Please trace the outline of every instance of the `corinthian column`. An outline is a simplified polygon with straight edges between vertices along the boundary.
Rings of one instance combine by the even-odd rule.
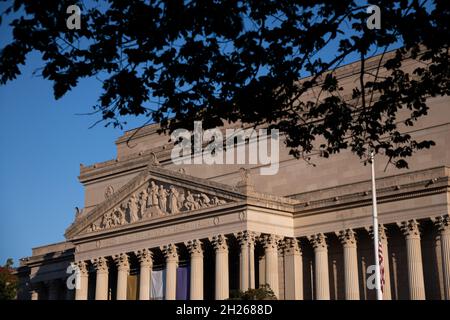
[[[175,244],[170,244],[162,247],[161,250],[162,250],[166,260],[166,289],[165,296],[166,300],[176,300],[176,275],[178,263],[178,257],[177,248]]]
[[[141,250],[135,251],[135,255],[136,255],[140,263],[139,287],[139,300],[150,300],[151,277],[151,273],[153,265],[152,256],[152,252],[148,249],[143,249]]]
[[[255,237],[254,233],[246,231],[236,233],[236,237],[240,245],[240,291],[246,291],[250,288],[254,288],[255,283],[254,276],[254,245]]]
[[[378,228],[379,234],[379,240],[381,241],[381,245],[383,254],[383,258],[384,280],[385,278],[383,289],[383,300],[391,300],[392,298],[391,294],[390,271],[389,256],[388,243],[386,233],[386,229],[381,223]],[[373,226],[369,226],[371,227],[365,229],[369,232],[369,233],[373,241]]]
[[[288,300],[303,300],[303,276],[302,255],[300,247],[297,239],[293,238],[287,238],[284,242],[285,271],[285,298]]]
[[[119,300],[126,300],[127,298],[127,279],[129,272],[130,269],[128,255],[124,253],[120,253],[122,254],[114,255],[114,257],[113,257],[118,269],[117,276],[117,286],[116,299]]]
[[[92,259],[91,262],[93,265],[96,271],[96,283],[95,300],[108,300],[108,266],[107,259],[103,257],[99,257],[99,258]]]
[[[87,300],[88,296],[88,274],[87,263],[84,261],[77,261],[75,269],[76,267],[75,292],[75,299],[78,300]]]
[[[360,300],[359,289],[358,271],[357,254],[357,249],[355,233],[352,229],[347,229],[342,231],[337,234],[343,246],[344,262],[344,268],[345,290],[345,300]]]
[[[321,233],[313,235],[308,238],[312,245],[314,249],[315,259],[315,290],[316,300],[330,300],[329,272],[328,274],[328,253],[325,234]]]
[[[209,238],[215,250],[215,300],[226,300],[229,296],[229,279],[228,256],[228,247],[225,235],[220,235]]]
[[[203,300],[203,255],[202,242],[197,239],[190,241],[186,242],[185,244],[190,254],[190,300]]]
[[[276,235],[271,235],[273,234],[267,235],[267,234],[262,236],[261,241],[265,250],[265,281],[270,287],[276,296],[279,297],[278,271],[278,242],[280,241],[280,237]]]
[[[404,222],[399,225],[406,239],[407,258],[408,268],[408,277],[410,297],[411,300],[425,300],[425,292],[423,270],[422,258],[421,249],[421,242],[420,235],[419,226],[418,222],[414,219]]]
[[[446,300],[450,300],[450,219],[449,215],[445,215],[435,219],[435,221],[439,231],[441,244],[442,264],[443,269],[444,291]]]

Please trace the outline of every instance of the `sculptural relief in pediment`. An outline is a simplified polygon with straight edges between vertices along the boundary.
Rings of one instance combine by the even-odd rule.
[[[196,210],[221,205],[227,203],[227,200],[214,195],[210,195],[202,192],[193,191],[182,187],[170,185],[151,180],[132,194],[129,198],[119,203],[112,209],[103,214],[103,216],[89,225],[85,232],[92,232],[120,226],[144,220]]]

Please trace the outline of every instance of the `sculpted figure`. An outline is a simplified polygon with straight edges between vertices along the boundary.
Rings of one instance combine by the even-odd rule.
[[[138,208],[137,201],[135,195],[132,195],[129,201],[128,202],[127,208],[129,220],[130,223],[136,222],[138,219]]]
[[[117,210],[115,210],[114,212],[113,210],[112,218],[112,222],[114,226],[120,225],[120,218],[117,214]]]
[[[113,225],[115,226],[124,224],[125,222],[126,224],[125,215],[122,209],[122,205],[120,205],[120,206],[114,209],[112,216]]]
[[[212,204],[214,205],[218,205],[225,204],[226,202],[225,200],[221,200],[216,196],[214,196],[212,200]]]
[[[194,195],[188,190],[184,206],[185,206],[187,210],[194,210],[198,208],[198,205],[197,200],[196,200]]]
[[[151,181],[149,188],[148,195],[147,203],[147,207],[158,207],[158,187],[155,183],[154,181]]]
[[[200,207],[204,208],[205,207],[209,207],[210,203],[210,199],[206,194],[202,193],[200,195],[199,204],[200,202]]]
[[[146,190],[145,189],[140,193],[139,202],[139,214],[140,218],[144,218],[148,195]]]
[[[171,187],[170,185],[169,202],[169,209],[170,213],[174,214],[179,212],[178,204],[178,200],[179,194],[176,188],[172,185]]]
[[[93,232],[101,229],[95,224],[93,223],[87,228],[87,232]]]
[[[183,189],[180,193],[179,191],[178,200],[178,205],[179,211],[183,209],[183,206],[185,202],[185,196],[184,191]]]
[[[127,223],[126,218],[125,212],[126,208],[125,204],[121,204],[119,208],[116,210],[118,210],[118,214],[120,219],[120,225],[126,224]]]
[[[167,197],[168,195],[167,190],[164,189],[163,185],[161,185],[159,189],[158,198],[159,202],[159,206],[162,212],[167,212]]]
[[[112,225],[112,221],[111,212],[107,212],[109,213],[105,213],[102,219],[101,223],[101,227],[105,229],[108,228],[110,228]]]

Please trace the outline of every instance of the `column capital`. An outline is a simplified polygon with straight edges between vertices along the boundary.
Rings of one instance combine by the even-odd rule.
[[[99,272],[108,272],[108,262],[106,258],[104,257],[99,257],[91,260],[91,262],[98,273]]]
[[[315,250],[316,249],[327,249],[326,236],[323,234],[325,233],[316,233],[318,234],[314,234],[308,237],[308,239]]]
[[[386,229],[386,228],[383,224],[379,224],[378,230],[379,238],[381,241],[387,240]],[[365,228],[367,232],[368,232],[372,239],[373,239],[373,226],[370,226]]]
[[[185,244],[191,256],[203,256],[203,252],[202,243],[199,239],[195,239],[193,240],[186,241]]]
[[[147,248],[143,248],[145,249],[138,250],[134,252],[139,261],[142,267],[143,266],[152,266],[153,264],[153,259],[152,261],[153,255],[153,254],[151,250]]]
[[[439,216],[432,219],[435,224],[440,232],[445,233],[450,233],[450,216],[448,215],[441,215],[443,216]]]
[[[84,276],[88,274],[88,266],[86,261],[77,261],[74,265],[78,270],[79,274],[82,276]]]
[[[255,232],[249,231],[240,231],[242,232],[235,233],[235,237],[236,237],[241,247],[243,246],[247,246],[250,247],[255,245],[255,242],[257,235]]]
[[[281,238],[279,235],[271,234],[264,234],[260,236],[260,241],[265,249],[278,249],[278,245],[279,245]]]
[[[129,262],[129,258],[127,254],[125,253],[121,253],[113,256],[114,261],[116,264],[119,271],[124,270],[129,270],[130,267]]]
[[[213,246],[216,251],[228,251],[227,237],[225,235],[221,234],[218,235],[210,238],[209,239]]]
[[[336,232],[336,234],[338,237],[341,243],[344,247],[346,246],[350,247],[351,246],[356,246],[356,234],[353,229],[347,229]]]
[[[419,238],[420,240],[420,235],[419,224],[416,219],[410,219],[412,220],[404,221],[396,224],[401,228],[402,233],[406,236],[407,240],[409,238]]]
[[[166,259],[166,261],[173,261],[178,262],[178,258],[177,247],[175,244],[169,244],[167,245],[161,246],[160,248],[162,251]]]
[[[283,247],[284,253],[288,255],[291,254],[301,254],[301,250],[298,239],[294,238],[285,238],[283,241]]]

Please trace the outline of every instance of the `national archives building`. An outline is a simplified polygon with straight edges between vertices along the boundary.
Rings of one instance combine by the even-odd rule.
[[[116,141],[117,155],[115,159],[89,165],[80,165],[79,180],[85,188],[85,202],[65,231],[65,241],[34,248],[31,256],[22,259],[18,272],[20,283],[19,299],[138,300],[163,299],[227,299],[233,290],[245,290],[268,284],[279,299],[309,300],[314,299],[376,299],[375,291],[367,286],[368,269],[374,262],[370,168],[350,152],[343,152],[326,159],[314,152],[309,161],[294,159],[281,142],[279,169],[277,175],[259,175],[261,165],[208,165],[204,164],[176,165],[171,160],[172,144],[167,136],[157,134],[157,125],[150,125],[138,130],[128,131]],[[450,299],[450,147],[450,97],[429,98],[430,113],[413,127],[405,128],[413,137],[435,140],[436,146],[416,154],[409,162],[409,169],[400,170],[387,165],[387,159],[381,155],[376,156],[378,208],[385,274],[384,299]],[[339,68],[336,72],[348,96],[358,76],[359,62]],[[68,268],[72,263],[78,267],[79,281],[77,290],[68,288]],[[379,63],[377,57],[366,62],[366,68],[373,68]],[[408,60],[403,64],[406,69],[415,67],[418,61]]]

